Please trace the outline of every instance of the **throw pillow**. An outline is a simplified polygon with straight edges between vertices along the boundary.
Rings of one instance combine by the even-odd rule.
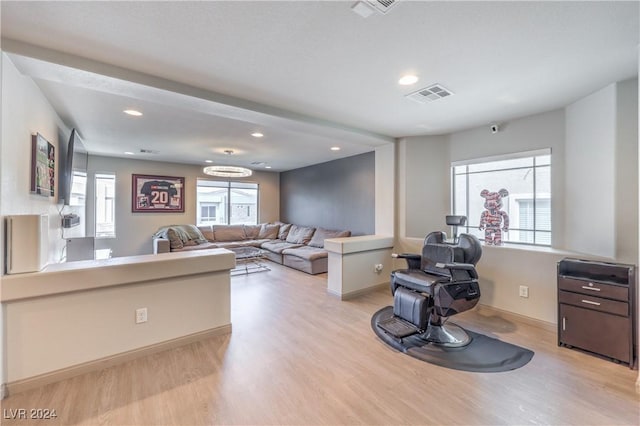
[[[282,240],[286,240],[292,226],[291,224],[287,224],[282,222],[277,222],[275,223],[279,225],[278,238],[278,239]]]
[[[214,241],[214,235],[213,230],[211,225],[199,225],[198,228],[202,234],[204,238],[208,241]]]
[[[351,235],[351,231],[346,231],[328,230],[321,228],[317,228],[308,244],[310,246],[320,248],[324,248],[324,240],[328,238],[333,238],[348,237]]]
[[[306,244],[310,241],[315,230],[315,228],[307,227],[296,225],[292,225],[290,230],[286,238],[286,242],[296,244]]]
[[[258,238],[259,233],[261,229],[261,225],[244,225],[244,231],[247,239],[254,239]]]
[[[280,227],[280,225],[276,224],[262,224],[257,239],[277,239]]]
[[[213,230],[216,243],[217,242],[229,242],[242,241],[246,239],[246,237],[243,225],[214,225]]]

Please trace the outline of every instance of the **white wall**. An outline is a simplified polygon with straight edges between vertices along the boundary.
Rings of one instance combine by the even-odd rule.
[[[552,223],[553,235],[552,245],[561,249],[564,245],[563,233],[565,217],[565,154],[564,143],[565,125],[564,110],[553,111],[526,117],[501,124],[499,133],[491,133],[489,123],[485,126],[451,134],[449,137],[451,162],[547,148],[552,148],[552,174],[551,178],[552,198]]]
[[[30,194],[31,133],[40,133],[56,147],[56,175],[60,176],[58,167],[61,163],[58,139],[63,136],[66,130],[60,120],[39,89],[31,79],[21,75],[7,56],[3,52],[0,57],[1,78],[1,124],[0,157],[0,239],[0,280],[5,268],[4,261],[4,219],[5,215],[30,214],[40,214],[44,213],[49,215],[49,262],[58,262],[63,244],[60,231],[61,223],[58,213],[57,198],[47,198]],[[0,343],[0,384],[6,382],[6,348]],[[4,343],[4,309],[0,307],[0,341]]]
[[[620,262],[635,263],[638,255],[638,240],[629,236],[638,234],[638,132],[637,128],[638,116],[637,79],[612,84],[572,104],[567,107],[566,142],[566,162],[567,208],[565,212],[567,249],[610,258]]]
[[[444,218],[450,207],[450,162],[546,148],[552,149],[552,208],[553,248],[484,247],[483,256],[478,265],[482,295],[480,303],[550,323],[557,322],[556,265],[559,260],[567,256],[598,258],[602,256],[619,262],[638,263],[638,168],[637,137],[638,117],[637,80],[606,87],[597,102],[589,96],[567,108],[526,117],[501,124],[501,132],[492,135],[488,125],[439,137],[415,137],[401,139],[398,144],[397,196],[398,234],[395,250],[399,252],[420,252],[423,236],[432,230],[445,229]],[[595,192],[591,183],[595,175],[596,188],[604,192],[604,212],[584,203],[593,203]],[[529,298],[519,298],[519,285],[529,286]],[[595,111],[608,118],[602,129],[595,129],[603,119]],[[565,138],[571,138],[570,147],[565,148]],[[394,267],[404,267],[404,262],[396,262]],[[597,236],[584,237],[591,231]]]
[[[378,235],[395,235],[395,192],[396,188],[394,184],[396,162],[395,149],[395,143],[394,143],[375,148],[375,233]]]
[[[0,168],[0,215],[35,214],[49,214],[49,261],[53,263],[58,262],[62,246],[61,231],[61,222],[58,212],[57,200],[59,188],[60,172],[58,168],[61,163],[59,145],[58,141],[66,130],[61,121],[40,90],[30,78],[21,75],[7,56],[2,54],[2,132]],[[31,134],[40,132],[56,149],[56,198],[51,198],[30,194]],[[4,271],[4,262],[2,258],[2,271]]]
[[[152,236],[160,227],[173,224],[196,224],[196,182],[198,178],[214,179],[204,174],[200,166],[137,160],[89,155],[89,188],[87,195],[88,235],[94,235],[93,181],[94,173],[111,172],[116,173],[116,239],[101,239],[96,241],[96,248],[111,248],[114,257],[152,253]],[[185,177],[185,213],[131,213],[131,201],[132,174],[141,174],[165,176]],[[259,205],[259,222],[266,222],[279,220],[279,173],[256,171],[251,177],[240,179],[238,181],[252,182],[260,184]]]
[[[448,140],[446,136],[425,136],[421,137],[409,137],[398,140],[398,153],[399,157],[397,179],[398,185],[398,219],[399,235],[410,237],[423,237],[432,231],[438,230],[447,231],[445,216],[450,213],[450,164]]]
[[[616,253],[615,258],[620,262],[637,264],[638,256],[638,239],[629,237],[638,234],[638,197],[639,193],[638,176],[638,80],[634,79],[617,84],[616,99],[616,155],[615,196],[616,200],[615,221],[615,247]]]
[[[614,258],[615,254],[615,218],[616,108],[616,85],[612,84],[566,107],[566,201],[569,208],[566,212],[566,239],[569,249]]]

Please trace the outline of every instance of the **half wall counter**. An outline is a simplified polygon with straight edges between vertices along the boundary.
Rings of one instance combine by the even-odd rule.
[[[1,380],[10,394],[48,383],[211,336],[230,332],[230,270],[235,267],[235,254],[223,248],[198,251],[137,256],[66,263],[50,265],[41,272],[2,276],[0,298],[4,314],[5,377]],[[146,309],[146,322],[137,322],[136,310]]]

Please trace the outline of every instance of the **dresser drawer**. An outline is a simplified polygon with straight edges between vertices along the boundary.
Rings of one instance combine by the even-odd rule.
[[[629,290],[628,286],[608,284],[597,281],[593,281],[583,280],[560,276],[558,280],[559,289],[582,294],[589,295],[595,297],[599,297],[625,301],[629,300]]]
[[[580,294],[564,291],[559,291],[559,304],[567,304],[584,308],[608,313],[626,317],[629,317],[629,305],[627,302],[623,302],[596,297],[590,295]]]

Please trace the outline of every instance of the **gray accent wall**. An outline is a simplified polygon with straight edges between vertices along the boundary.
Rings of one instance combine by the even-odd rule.
[[[367,153],[280,173],[280,215],[283,222],[321,227],[328,229],[350,230],[353,235],[366,235],[375,233],[375,152]]]

